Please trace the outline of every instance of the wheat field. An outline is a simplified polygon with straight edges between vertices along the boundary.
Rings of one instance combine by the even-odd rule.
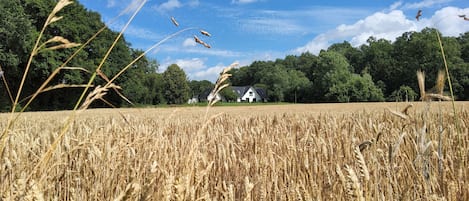
[[[59,134],[70,111],[22,113],[11,129],[3,154],[0,159],[0,200],[469,200],[468,136],[469,130],[469,102],[456,102],[459,120],[456,125],[450,103],[433,103],[414,102],[405,114],[398,114],[408,103],[313,104],[228,107],[212,107],[208,111],[203,107],[159,108],[147,109],[93,109],[85,111],[75,118],[63,139],[43,166],[38,166],[39,161]],[[0,114],[0,129],[4,130],[9,114]]]

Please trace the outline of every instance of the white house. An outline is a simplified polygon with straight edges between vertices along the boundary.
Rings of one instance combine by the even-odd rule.
[[[212,91],[212,89],[206,89],[206,90],[201,93],[202,94],[195,95],[191,98],[188,101],[189,104],[194,104],[194,103],[210,101],[215,98],[216,100],[224,102],[226,101],[225,97],[224,97],[220,94],[219,93],[215,94],[215,95],[211,93]]]
[[[236,102],[267,102],[267,97],[266,93],[264,89],[251,86],[232,86],[233,92],[237,95],[237,99]],[[214,95],[215,94],[211,94],[212,89],[206,89],[206,90],[201,93],[202,94],[194,95],[192,98],[188,100],[189,105],[190,104],[209,101],[214,98],[222,102],[226,102],[227,101],[225,97],[218,93]]]
[[[265,90],[251,86],[232,86],[233,91],[238,95],[237,102],[267,102],[267,97],[265,91]]]

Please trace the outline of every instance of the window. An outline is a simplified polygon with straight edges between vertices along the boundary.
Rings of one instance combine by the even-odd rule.
[[[249,96],[253,96],[253,92],[251,90],[249,93]]]

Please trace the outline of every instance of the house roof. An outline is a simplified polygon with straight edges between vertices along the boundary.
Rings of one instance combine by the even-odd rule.
[[[207,89],[200,93],[198,96],[199,99],[203,99],[206,100],[208,96],[211,92],[212,90],[211,88],[207,88]]]
[[[237,97],[241,97],[252,87],[253,87],[259,95],[259,96],[263,98],[267,98],[267,95],[265,90],[261,88],[257,87],[249,86],[232,86],[233,91],[239,96]]]
[[[242,97],[247,91],[251,86],[232,86],[233,91],[239,96],[237,97]]]
[[[267,99],[267,95],[266,91],[262,88],[255,87],[256,91],[259,95],[261,97]]]

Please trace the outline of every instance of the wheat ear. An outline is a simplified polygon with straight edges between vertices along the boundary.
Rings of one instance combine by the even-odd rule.
[[[369,173],[369,171],[365,162],[364,156],[362,154],[358,146],[355,146],[354,151],[355,158],[360,170],[360,176],[364,178],[367,182],[370,178]]]

